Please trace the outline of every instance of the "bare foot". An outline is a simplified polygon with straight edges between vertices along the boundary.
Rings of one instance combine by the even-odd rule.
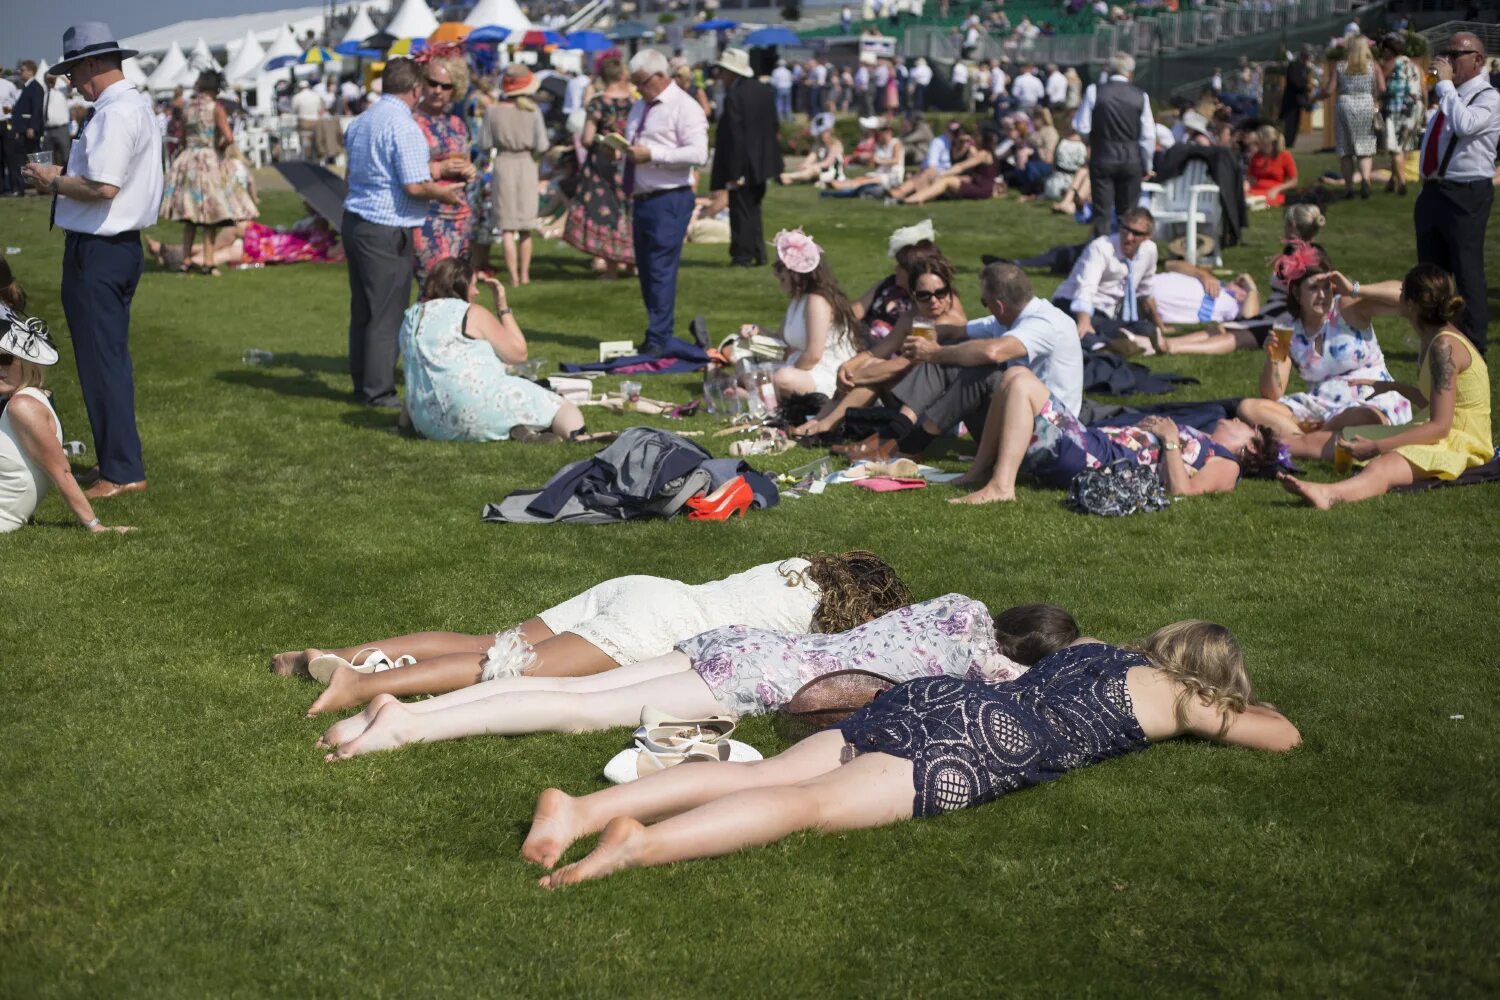
[[[1005,490],[992,486],[987,486],[977,491],[960,498],[950,499],[949,504],[959,504],[976,505],[997,502],[1013,502],[1017,499],[1013,490]]]
[[[626,817],[617,817],[606,826],[594,850],[580,861],[566,866],[540,879],[538,885],[550,889],[600,878],[619,870],[636,866],[639,862],[639,854],[647,830],[638,820]]]
[[[550,870],[579,835],[574,798],[555,788],[547,788],[539,797],[530,830],[522,846],[521,855],[523,859]]]
[[[1302,481],[1291,475],[1283,473],[1277,476],[1278,480],[1286,491],[1302,498],[1319,510],[1326,511],[1330,509],[1333,504],[1330,488],[1325,484],[1310,483]]]
[[[949,481],[948,485],[955,487],[965,487],[982,486],[987,483],[992,473],[989,469],[982,472],[971,470],[964,473],[957,478]]]
[[[273,657],[269,668],[271,673],[283,676],[308,676],[307,665],[314,656],[322,654],[320,650],[309,649],[301,651],[290,651],[277,654]]]
[[[338,722],[325,731],[315,745],[320,748],[337,748],[361,735],[370,726],[381,709],[387,704],[397,700],[393,695],[382,693],[376,696],[363,711]]]
[[[354,668],[342,666],[336,667],[325,689],[309,708],[306,717],[311,718],[324,712],[335,711],[360,705],[365,701],[359,689],[363,675]]]
[[[392,698],[377,710],[369,726],[358,736],[339,747],[336,751],[325,756],[325,761],[343,760],[375,752],[397,749],[413,741],[408,732],[412,713],[396,699]]]

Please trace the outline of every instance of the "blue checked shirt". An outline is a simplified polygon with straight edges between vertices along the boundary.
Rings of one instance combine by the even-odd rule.
[[[371,223],[395,227],[412,228],[422,225],[426,216],[426,203],[408,196],[403,185],[429,182],[431,178],[429,146],[410,109],[398,97],[386,95],[356,118],[346,133],[348,191],[343,207]]]

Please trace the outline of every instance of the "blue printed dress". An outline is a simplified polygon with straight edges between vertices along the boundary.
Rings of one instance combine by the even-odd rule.
[[[561,397],[526,379],[510,375],[489,342],[464,335],[462,325],[470,303],[452,298],[420,302],[407,309],[400,335],[406,386],[406,404],[414,427],[426,438],[447,441],[489,441],[509,439],[511,429],[517,425],[539,430],[550,427],[562,403]]]
[[[676,649],[688,655],[695,670],[725,707],[741,716],[770,712],[786,705],[801,686],[830,672],[861,668],[899,681],[936,676],[983,678],[997,681],[1018,678],[1026,669],[998,651],[991,616],[983,604],[960,594],[949,595],[901,608],[842,633],[801,635],[739,625],[717,628],[677,644]]]
[[[1353,327],[1343,318],[1336,298],[1320,331],[1310,336],[1300,319],[1295,322],[1289,355],[1299,374],[1309,385],[1306,391],[1284,395],[1278,400],[1300,421],[1325,422],[1343,411],[1360,406],[1375,409],[1390,426],[1408,424],[1412,417],[1411,404],[1406,397],[1394,391],[1375,394],[1370,386],[1351,386],[1348,379],[1393,381],[1372,325],[1362,330]]]
[[[1130,667],[1150,665],[1142,654],[1099,643],[1070,646],[1041,660],[1016,681],[997,684],[947,677],[920,679],[896,686],[838,725],[851,754],[882,752],[913,762],[913,815],[922,817],[983,804],[1007,793],[1053,780],[1066,772],[1145,748],[1149,743],[1137,720],[1126,681]]]

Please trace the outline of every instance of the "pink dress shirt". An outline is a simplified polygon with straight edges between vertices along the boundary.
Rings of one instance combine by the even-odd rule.
[[[654,102],[636,101],[628,115],[625,134],[630,143],[647,147],[652,154],[649,162],[635,165],[633,193],[636,197],[665,189],[691,185],[692,168],[703,166],[708,160],[708,123],[700,105],[689,95],[674,83],[669,83]]]

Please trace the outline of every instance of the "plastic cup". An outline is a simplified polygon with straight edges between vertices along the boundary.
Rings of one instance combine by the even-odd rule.
[[[27,154],[27,163],[48,166],[53,165],[53,153],[49,150]]]
[[[930,341],[936,341],[935,323],[930,319],[914,317],[911,323],[910,330],[911,336]]]
[[[621,392],[624,398],[624,411],[629,412],[635,412],[639,403],[642,385],[639,381],[621,381]]]
[[[1343,438],[1339,437],[1335,441],[1333,457],[1333,464],[1335,472],[1341,475],[1348,474],[1353,469],[1354,457],[1349,445]]]
[[[1290,326],[1277,325],[1272,328],[1271,334],[1270,355],[1275,361],[1284,361],[1288,359],[1294,329]]]

